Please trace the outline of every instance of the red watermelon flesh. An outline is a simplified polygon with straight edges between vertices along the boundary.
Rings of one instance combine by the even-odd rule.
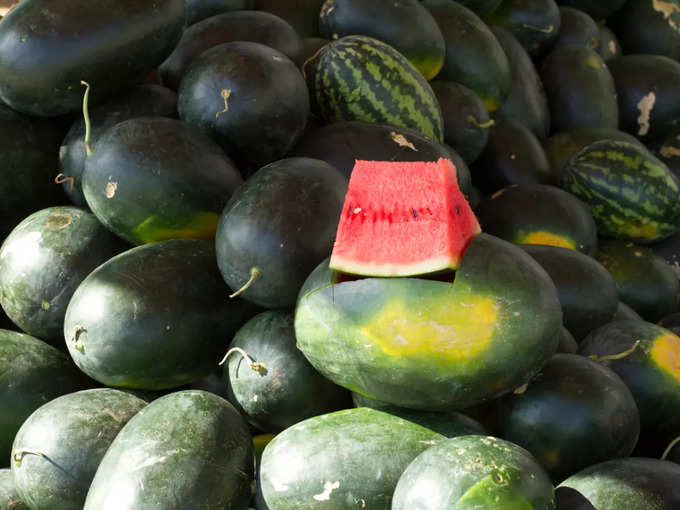
[[[467,201],[458,186],[455,167],[449,159],[440,159],[436,162],[356,161],[350,179],[330,261],[330,268],[341,272],[367,276],[410,276],[457,268],[468,244],[481,230],[478,222]]]

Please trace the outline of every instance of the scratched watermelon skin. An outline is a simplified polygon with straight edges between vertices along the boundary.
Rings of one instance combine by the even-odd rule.
[[[402,54],[387,44],[366,36],[350,35],[331,42],[318,51],[314,57],[307,61],[303,68],[316,110],[327,123],[352,120],[385,123],[414,129],[436,141],[443,142],[443,117],[435,95],[426,79]]]

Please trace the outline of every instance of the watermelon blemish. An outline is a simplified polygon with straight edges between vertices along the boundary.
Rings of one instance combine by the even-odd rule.
[[[456,269],[468,244],[482,229],[458,185],[455,166],[447,159],[441,158],[435,162],[356,161],[350,180],[329,265],[335,271],[359,275],[393,277],[427,274],[448,269]]]

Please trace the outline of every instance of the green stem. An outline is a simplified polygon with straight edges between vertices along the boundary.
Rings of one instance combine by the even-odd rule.
[[[42,457],[48,459],[47,455],[44,453],[36,450],[28,449],[24,449],[14,453],[13,458],[17,466],[20,467],[24,456],[28,454],[30,455],[34,455]]]
[[[246,351],[241,348],[237,347],[233,347],[227,352],[223,358],[219,363],[220,366],[224,364],[230,355],[236,352],[240,354],[246,361],[249,365],[251,369],[261,375],[265,375],[267,372],[267,368],[264,363],[256,362],[248,355]]]
[[[616,354],[602,356],[598,356],[594,354],[587,357],[594,361],[599,362],[613,360],[619,360],[624,358],[632,354],[637,348],[640,344],[639,340],[634,343],[632,347],[620,353]]]
[[[236,297],[240,295],[253,285],[253,283],[263,275],[258,267],[252,267],[250,271],[250,279],[239,289],[233,293],[229,295],[230,299]]]
[[[490,120],[484,123],[480,123],[474,116],[470,115],[467,117],[467,121],[479,128],[482,129],[486,129],[491,127],[495,125],[495,121],[494,119],[490,119]]]
[[[661,460],[666,460],[672,449],[679,443],[680,443],[680,436],[671,441],[671,442],[668,446],[663,453],[661,457]]]
[[[89,101],[90,84],[81,79],[81,84],[85,86],[86,88],[83,99],[83,113],[86,131],[85,134],[85,143],[87,156],[91,156],[94,152],[94,151],[91,145],[91,123],[89,115],[89,109],[88,105]]]

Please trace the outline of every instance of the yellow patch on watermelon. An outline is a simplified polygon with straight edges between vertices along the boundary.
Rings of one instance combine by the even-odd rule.
[[[650,357],[662,370],[671,376],[680,384],[680,337],[671,333],[668,333],[655,338],[652,343],[652,347],[650,351]]]
[[[193,217],[182,223],[171,224],[170,220],[160,215],[155,215],[148,218],[138,225],[135,229],[134,234],[142,243],[147,243],[171,239],[214,239],[219,220],[219,216],[213,212],[199,212]]]
[[[626,235],[633,238],[646,239],[654,239],[658,238],[660,234],[659,231],[658,224],[654,222],[646,222],[648,223],[635,224],[627,225],[622,229]]]
[[[388,355],[398,357],[426,356],[434,362],[441,361],[458,361],[472,358],[485,350],[493,338],[500,307],[493,299],[469,294],[464,300],[457,300],[453,306],[451,300],[437,299],[429,300],[421,306],[408,308],[401,299],[390,300],[380,311],[376,317],[360,329],[363,334],[377,345]]]
[[[538,231],[526,232],[522,231],[514,240],[515,243],[526,244],[547,245],[566,248],[574,250],[576,249],[575,243],[569,238],[545,231]]]

